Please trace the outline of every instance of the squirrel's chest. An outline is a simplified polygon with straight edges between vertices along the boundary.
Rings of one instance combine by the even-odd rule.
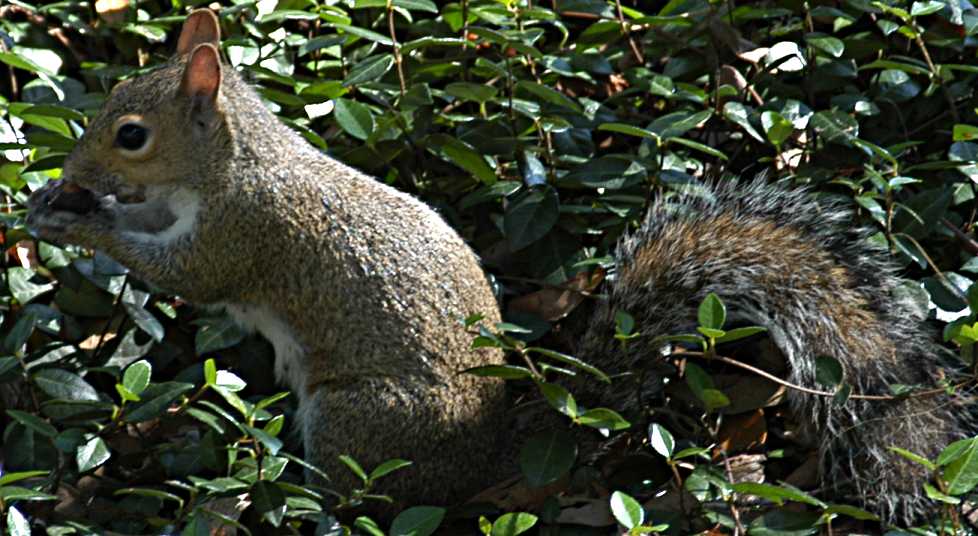
[[[224,304],[225,309],[238,324],[247,330],[257,332],[267,339],[273,346],[275,354],[275,374],[277,381],[284,383],[301,398],[304,394],[306,389],[305,380],[309,377],[305,368],[305,350],[299,339],[295,335],[290,325],[283,320],[278,314],[266,307],[236,304]]]

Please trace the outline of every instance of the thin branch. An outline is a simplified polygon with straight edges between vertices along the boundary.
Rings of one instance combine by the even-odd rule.
[[[621,27],[622,34],[625,35],[629,43],[631,50],[637,61],[642,66],[645,62],[644,56],[638,46],[624,18],[623,11],[620,0],[615,0],[617,12],[618,21]]]
[[[791,383],[754,366],[727,357],[716,355],[708,355],[702,352],[679,350],[672,354],[678,357],[697,357],[717,361],[746,370],[787,388],[808,394],[825,397],[835,397],[836,393],[809,388]],[[935,388],[899,396],[889,395],[878,395],[852,394],[847,398],[860,400],[891,401],[904,399],[929,397],[946,393],[946,388]],[[973,383],[974,379],[969,379],[953,386],[954,391],[958,389]]]
[[[932,77],[932,81],[940,87],[943,95],[949,106],[949,110],[953,118],[955,123],[960,123],[961,121],[953,98],[941,79],[936,67],[932,60],[927,47],[921,36],[920,32],[916,32],[915,41],[923,56],[928,66]]]
[[[406,92],[406,83],[402,64],[403,62],[399,44],[396,37],[395,30],[394,12],[393,0],[387,0],[387,10],[389,31],[392,42],[393,52],[399,80],[401,98],[403,98]]]
[[[730,494],[729,497],[728,503],[731,515],[735,523],[735,529],[734,536],[737,536],[747,534],[746,530],[742,524],[737,506],[733,500],[734,494]],[[726,474],[728,482],[734,482],[733,474],[729,459],[724,449],[720,451],[723,459]]]
[[[963,248],[973,255],[978,255],[978,242],[973,238],[964,232],[955,225],[945,218],[941,218],[941,223],[953,233],[960,242]]]
[[[953,285],[927,253],[917,240],[905,233],[894,233],[894,236],[899,236],[905,238],[913,243],[935,273],[938,278],[946,287],[950,291],[960,298],[966,301],[966,297],[963,292]]]

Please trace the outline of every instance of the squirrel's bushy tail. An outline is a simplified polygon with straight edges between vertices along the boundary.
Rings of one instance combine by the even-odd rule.
[[[622,351],[613,339],[615,310],[632,314],[646,342],[657,336],[694,332],[698,305],[709,292],[715,292],[727,306],[728,318],[765,327],[790,366],[789,382],[817,389],[815,360],[819,356],[832,356],[844,366],[845,378],[855,393],[888,395],[891,385],[934,386],[941,359],[933,335],[922,323],[921,315],[899,288],[901,282],[886,251],[866,240],[870,231],[853,226],[853,213],[837,202],[817,200],[804,190],[789,189],[759,179],[743,182],[724,182],[703,188],[695,194],[657,200],[640,229],[622,241],[617,251],[617,272],[609,291],[609,301],[598,307],[581,347],[581,356],[616,373],[632,369],[638,359],[651,357],[649,345],[632,344]],[[908,521],[929,512],[921,485],[928,480],[928,471],[888,450],[893,445],[933,458],[948,442],[970,433],[972,427],[946,396],[912,398],[895,401],[850,400],[840,407],[830,399],[789,390],[790,405],[800,420],[810,422],[815,438],[823,438],[820,450],[822,483],[828,487],[847,486],[886,521]]]

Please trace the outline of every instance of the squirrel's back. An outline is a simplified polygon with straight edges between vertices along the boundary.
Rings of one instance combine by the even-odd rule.
[[[654,203],[641,227],[621,242],[617,251],[617,272],[609,291],[609,300],[598,307],[580,351],[582,357],[612,373],[628,372],[641,359],[650,359],[655,349],[637,342],[622,350],[612,345],[616,310],[631,314],[646,341],[659,336],[696,332],[698,304],[712,291],[726,304],[730,320],[765,327],[788,363],[790,383],[816,389],[816,357],[829,356],[840,362],[855,394],[890,395],[890,384],[935,386],[934,376],[940,368],[939,350],[920,313],[901,289],[894,265],[883,248],[868,241],[869,230],[852,225],[853,212],[837,202],[757,180],[720,182],[684,195],[662,198]],[[895,454],[887,447],[898,446],[931,458],[951,440],[966,434],[971,426],[954,413],[946,397],[914,398],[895,401],[850,400],[839,407],[832,399],[789,390],[790,404],[802,422],[810,423],[813,438],[823,438],[820,448],[822,482],[829,487],[850,485],[866,504],[888,520],[908,520],[925,512],[922,486],[929,472]]]

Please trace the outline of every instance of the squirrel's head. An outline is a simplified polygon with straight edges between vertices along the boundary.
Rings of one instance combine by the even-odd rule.
[[[119,83],[111,92],[105,104],[65,162],[63,175],[68,181],[101,194],[116,194],[122,202],[128,197],[139,197],[146,186],[171,184],[190,185],[205,180],[213,162],[220,162],[220,152],[228,150],[227,123],[221,108],[222,67],[218,50],[220,33],[218,19],[212,11],[204,9],[192,12],[187,18],[179,38],[176,55],[166,66],[140,77]]]

